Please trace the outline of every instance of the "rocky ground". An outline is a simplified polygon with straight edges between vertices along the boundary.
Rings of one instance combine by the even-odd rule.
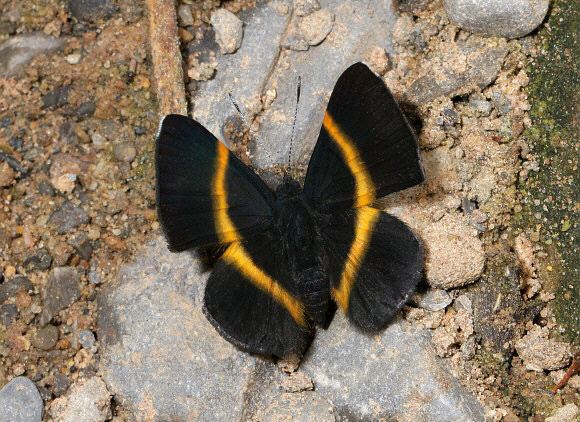
[[[305,166],[317,134],[324,106],[335,79],[349,63],[363,59],[385,80],[417,128],[427,179],[423,185],[381,200],[379,206],[403,219],[419,234],[427,250],[426,282],[395,324],[374,339],[354,332],[339,315],[327,332],[320,333],[300,368],[283,372],[274,364],[240,353],[214,333],[199,311],[204,278],[194,257],[169,255],[160,237],[155,212],[153,142],[158,123],[145,3],[107,0],[86,2],[51,0],[24,2],[0,1],[0,241],[0,421],[72,421],[202,419],[280,420],[290,414],[297,420],[401,420],[574,421],[579,417],[580,375],[573,375],[554,395],[551,391],[569,368],[578,370],[578,221],[578,83],[577,1],[556,1],[545,20],[547,2],[533,2],[531,11],[511,2],[490,2],[511,19],[506,25],[494,20],[474,2],[400,0],[396,15],[369,2],[308,0],[261,2],[207,0],[177,4],[178,32],[186,68],[186,93],[193,115],[228,143],[248,163],[262,170],[270,182],[286,160],[297,73],[303,76],[304,92],[297,123],[296,172]],[[232,90],[259,137],[247,136],[226,96]],[[313,75],[312,66],[329,71]]]

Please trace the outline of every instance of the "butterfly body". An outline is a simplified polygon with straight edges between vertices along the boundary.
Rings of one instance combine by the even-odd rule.
[[[274,192],[199,123],[184,116],[170,115],[163,119],[156,146],[157,203],[159,220],[172,251],[219,245],[226,248],[206,284],[203,310],[208,319],[223,337],[244,350],[269,356],[302,355],[312,340],[316,326],[327,327],[337,306],[343,310],[355,326],[365,332],[377,332],[388,323],[413,293],[422,273],[423,257],[421,245],[410,229],[398,219],[371,206],[377,198],[423,181],[417,142],[401,111],[383,82],[364,65],[358,62],[345,71],[338,81],[332,94],[317,143],[311,157],[303,187],[288,176]]]

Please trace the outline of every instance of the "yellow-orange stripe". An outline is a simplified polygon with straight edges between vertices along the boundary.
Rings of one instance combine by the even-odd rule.
[[[214,178],[212,184],[214,219],[216,232],[220,243],[231,243],[224,253],[223,258],[227,262],[232,265],[244,276],[261,289],[268,293],[288,311],[296,322],[303,327],[307,325],[304,315],[304,308],[302,303],[296,299],[277,282],[261,270],[253,261],[241,243],[243,238],[228,215],[227,192],[225,184],[229,155],[229,150],[222,144],[218,142],[217,153]]]
[[[347,312],[348,309],[350,294],[356,277],[365,255],[371,239],[373,229],[380,215],[380,211],[367,206],[375,200],[375,189],[370,175],[355,145],[350,138],[334,120],[327,110],[323,122],[323,127],[339,148],[344,160],[355,180],[355,196],[356,200],[354,206],[356,208],[354,237],[342,271],[339,287],[333,290],[333,296],[338,304]]]
[[[375,189],[369,173],[356,147],[350,138],[343,131],[330,115],[328,110],[324,117],[323,126],[332,140],[336,143],[340,150],[346,163],[355,179],[355,191],[356,201],[354,206],[357,208],[366,205],[371,204],[375,199]]]

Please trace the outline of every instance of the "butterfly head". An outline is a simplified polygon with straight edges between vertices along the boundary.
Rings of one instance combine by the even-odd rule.
[[[276,190],[276,195],[280,198],[284,198],[298,195],[302,192],[302,188],[299,183],[295,180],[287,173],[285,173],[282,184],[279,185]]]

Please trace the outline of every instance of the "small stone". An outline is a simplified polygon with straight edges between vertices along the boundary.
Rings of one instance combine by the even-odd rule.
[[[135,159],[136,155],[136,150],[134,146],[131,142],[124,142],[113,145],[113,154],[115,158],[119,161],[131,163]]]
[[[53,348],[56,344],[58,340],[59,334],[58,328],[52,325],[47,325],[47,326],[38,330],[35,334],[33,338],[33,345],[37,348],[41,350],[47,351]]]
[[[137,125],[134,130],[134,133],[138,136],[144,135],[148,132],[147,131],[146,127],[141,125]]]
[[[523,337],[515,343],[515,347],[518,354],[525,364],[537,366],[544,370],[556,370],[565,367],[570,361],[571,356],[570,351],[570,346],[566,343],[554,340],[548,339],[548,327],[544,328],[534,325],[532,329]]]
[[[10,165],[6,161],[0,162],[0,187],[7,187],[11,185],[16,179],[17,175]]]
[[[93,247],[89,239],[83,237],[80,239],[75,239],[71,240],[71,244],[74,248],[81,259],[88,261],[91,257],[93,252]]]
[[[9,298],[17,296],[19,293],[33,291],[34,287],[33,283],[26,276],[20,275],[16,275],[0,285],[0,304],[4,303]]]
[[[48,221],[48,223],[54,225],[59,234],[64,234],[76,227],[89,222],[89,217],[83,209],[73,204],[69,201],[65,201],[59,208],[53,212]]]
[[[314,46],[320,44],[328,35],[332,30],[334,22],[334,14],[325,9],[315,12],[302,18],[298,26],[304,38],[308,43],[309,45]]]
[[[65,105],[68,103],[68,96],[72,89],[72,86],[68,85],[54,89],[42,97],[42,108],[56,109]]]
[[[445,290],[439,289],[430,289],[425,292],[426,293],[414,295],[412,300],[415,305],[421,308],[426,309],[430,311],[437,311],[446,308],[452,301],[451,297]]]
[[[412,17],[407,14],[402,14],[397,20],[393,26],[392,30],[394,43],[404,47],[410,43],[410,34],[414,27],[414,23]]]
[[[288,34],[284,39],[282,43],[282,47],[285,48],[296,51],[307,51],[310,46],[303,36],[298,34]]]
[[[16,149],[20,149],[22,148],[24,144],[24,140],[22,138],[18,137],[11,137],[9,141],[10,146]]]
[[[365,56],[365,60],[369,65],[372,70],[376,73],[382,76],[386,73],[389,67],[389,59],[386,52],[384,48],[377,46],[373,46],[370,50]]]
[[[294,0],[294,9],[297,16],[305,16],[309,15],[318,10],[320,10],[321,7],[318,0]]]
[[[50,268],[53,260],[53,258],[50,254],[45,248],[42,248],[32,255],[26,258],[23,263],[26,269],[30,271],[38,270],[42,271]]]
[[[216,41],[220,47],[221,54],[229,54],[233,53],[239,49],[241,45],[243,36],[243,22],[235,15],[226,9],[218,9],[211,14],[211,24],[215,32]]]
[[[481,276],[485,262],[485,255],[481,240],[473,234],[473,230],[458,217],[447,214],[442,219],[426,228],[422,233],[422,238],[428,251],[425,265],[427,280],[432,287],[447,289],[459,287],[473,282]],[[446,248],[431,249],[431,245],[441,245],[446,244]]]
[[[24,377],[16,377],[3,387],[0,391],[0,420],[3,422],[41,422],[43,413],[43,401],[38,390],[32,381]]]
[[[44,326],[61,310],[71,305],[81,296],[80,285],[80,279],[74,268],[70,267],[57,267],[51,271],[48,282],[45,287],[42,294],[43,306],[40,316],[40,325]]]
[[[81,54],[79,53],[73,53],[66,56],[65,55],[65,60],[70,64],[77,64],[80,62],[81,58]]]
[[[545,419],[545,422],[577,422],[577,419],[580,414],[580,410],[577,405],[573,404],[574,403],[570,403],[556,410],[553,415]]]
[[[480,94],[473,94],[470,98],[468,105],[474,108],[476,112],[485,117],[489,115],[491,111],[492,107],[490,102],[486,100],[484,96]]]
[[[0,322],[4,325],[8,325],[17,318],[19,314],[17,306],[13,304],[5,304],[1,306],[0,307]]]
[[[77,0],[67,0],[68,9],[71,15],[81,21],[95,22],[101,19],[109,19],[118,9],[118,7],[115,0],[85,0],[81,1]]]
[[[499,36],[509,38],[520,38],[530,33],[540,25],[546,16],[550,4],[549,0],[492,0],[484,2],[476,0],[445,0],[444,5],[450,20],[466,31],[494,36]]]
[[[75,383],[70,387],[65,395],[54,400],[51,406],[51,415],[53,419],[62,422],[89,422],[110,420],[112,416],[110,405],[110,401],[111,395],[102,379],[96,376],[86,380]]]
[[[96,110],[97,106],[97,104],[93,101],[88,101],[83,103],[82,103],[77,109],[75,113],[79,118],[85,118],[93,116]]]
[[[0,74],[3,77],[11,77],[23,74],[27,63],[35,57],[41,54],[49,54],[61,48],[66,42],[63,37],[57,38],[48,36],[41,31],[25,34],[12,36],[7,40],[0,43]]]
[[[39,183],[38,189],[38,193],[44,195],[55,196],[55,191],[52,185],[49,181],[45,180]]]
[[[78,342],[79,340],[79,342],[83,347],[84,348],[89,350],[94,348],[96,345],[96,340],[94,335],[91,331],[87,330],[81,330],[79,334]]]
[[[192,14],[191,7],[189,4],[182,4],[178,6],[177,10],[177,14],[179,21],[180,25],[184,27],[188,26],[192,26],[194,23],[194,19]]]
[[[63,174],[55,177],[51,179],[54,187],[59,191],[63,193],[71,193],[76,187],[77,175],[70,173],[66,173],[68,174]]]
[[[56,373],[52,378],[49,383],[52,387],[52,392],[54,396],[59,397],[66,393],[71,383],[71,382],[64,374]]]
[[[0,118],[0,127],[5,128],[9,127],[10,126],[14,123],[14,119],[10,116],[3,116],[1,120]]]

